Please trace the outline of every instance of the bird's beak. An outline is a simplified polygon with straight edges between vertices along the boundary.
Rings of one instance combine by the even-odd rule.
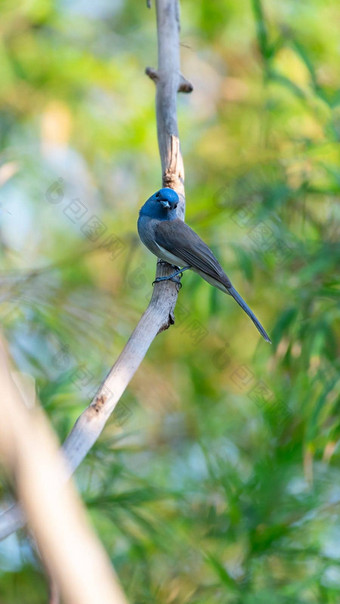
[[[168,208],[169,210],[170,206],[170,205],[168,201],[166,200],[162,200],[161,203],[164,208]]]

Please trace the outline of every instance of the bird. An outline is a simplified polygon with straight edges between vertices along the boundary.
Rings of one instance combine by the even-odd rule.
[[[176,209],[179,202],[179,197],[176,191],[168,187],[164,187],[151,196],[140,209],[137,227],[139,236],[143,244],[157,257],[173,266],[176,270],[173,274],[167,277],[158,277],[154,283],[167,280],[176,280],[175,277],[190,269],[197,273],[210,284],[232,297],[250,318],[259,332],[266,341],[272,343],[269,336],[255,315],[234,287],[218,261],[209,247],[186,223],[177,217]]]

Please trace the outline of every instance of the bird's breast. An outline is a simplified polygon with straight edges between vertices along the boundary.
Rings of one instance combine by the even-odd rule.
[[[146,216],[141,215],[138,220],[137,226],[139,235],[141,240],[146,247],[155,255],[165,261],[171,264],[175,264],[177,266],[184,266],[185,263],[180,259],[167,250],[156,243],[155,230],[160,221]]]
[[[155,229],[157,222],[156,220],[144,215],[140,215],[137,223],[137,227],[140,238],[144,245],[153,253],[157,255],[158,253],[157,245],[155,241]]]

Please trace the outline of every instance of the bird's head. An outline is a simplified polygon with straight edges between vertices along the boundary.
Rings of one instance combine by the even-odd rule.
[[[179,200],[179,196],[173,189],[167,188],[162,188],[151,196],[142,207],[140,211],[140,216],[145,216],[153,219],[162,220],[173,220],[177,218],[176,210]]]
[[[168,210],[172,210],[176,209],[179,202],[179,198],[177,192],[170,188],[162,188],[153,195],[153,199],[157,202],[160,203],[163,208]]]

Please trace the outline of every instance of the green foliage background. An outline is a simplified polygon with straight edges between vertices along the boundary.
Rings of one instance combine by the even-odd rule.
[[[339,64],[340,4],[334,0],[259,2],[182,0],[182,71],[194,85],[194,94],[179,96],[179,124],[186,171],[187,221],[210,243],[235,285],[272,335],[273,346],[267,345],[235,303],[192,274],[184,273],[174,327],[157,338],[102,436],[75,477],[95,528],[107,548],[131,603],[194,604],[336,603],[340,601],[339,312],[340,79]],[[16,3],[6,0],[0,4],[1,117],[0,196],[1,322],[19,371],[32,381],[56,431],[62,441],[124,345],[150,297],[156,262],[137,240],[135,223],[140,205],[161,184],[154,109],[154,85],[143,74],[146,65],[156,65],[155,14],[141,1],[29,0]],[[0,543],[0,602],[34,604],[46,600],[46,579],[25,532]]]

